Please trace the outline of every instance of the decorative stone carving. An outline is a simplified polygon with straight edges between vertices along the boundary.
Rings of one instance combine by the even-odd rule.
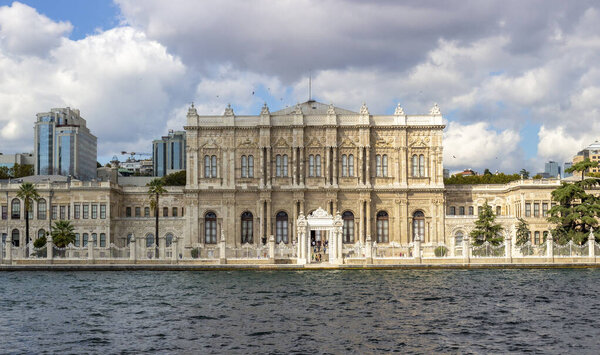
[[[190,108],[188,110],[188,114],[186,115],[191,116],[197,116],[198,114],[193,102],[192,101]]]
[[[334,104],[330,104],[328,108],[327,113],[329,115],[335,115],[336,113],[335,114],[335,109],[333,105]]]
[[[439,107],[437,103],[435,103],[433,107],[432,107],[430,111],[430,115],[441,115],[441,112]]]
[[[365,102],[364,101],[360,109],[360,114],[363,115],[369,115],[369,112]]]
[[[261,110],[261,115],[269,115],[270,113],[269,109],[266,102],[265,102]]]
[[[405,115],[404,111],[399,102],[395,110],[394,115],[398,116],[399,115]]]
[[[327,217],[328,215],[328,214],[325,210],[320,207],[311,213],[310,217]]]
[[[233,109],[230,104],[228,104],[224,112],[224,116],[234,116],[234,112]]]
[[[298,104],[297,104],[294,111],[294,114],[298,115],[302,115],[302,113],[303,113],[300,105]]]

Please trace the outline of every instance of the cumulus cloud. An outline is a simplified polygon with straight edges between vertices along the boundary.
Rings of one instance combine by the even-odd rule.
[[[7,52],[18,55],[45,55],[49,50],[58,46],[64,36],[69,34],[73,27],[69,22],[56,22],[43,15],[39,14],[35,9],[26,5],[16,2],[9,6],[0,7],[0,48],[2,48]]]
[[[498,132],[490,127],[489,124],[482,122],[466,125],[455,122],[450,122],[444,134],[444,164],[446,168],[453,169],[459,169],[471,168],[481,170],[485,168],[512,168],[521,162],[521,154],[519,146],[520,138],[519,133],[511,130],[506,130]]]
[[[119,27],[76,41],[62,37],[59,44],[50,50],[46,57],[22,56],[20,51],[14,52],[3,46],[0,53],[0,106],[5,114],[0,117],[0,133],[3,151],[25,151],[33,149],[33,132],[32,127],[36,113],[48,111],[52,108],[69,106],[79,108],[89,127],[98,138],[100,156],[110,155],[123,150],[149,150],[151,140],[165,133],[167,129],[167,119],[173,110],[186,100],[186,91],[193,86],[186,77],[186,68],[178,58],[168,53],[165,47],[159,43],[148,39],[144,33],[129,27]],[[28,14],[37,19],[40,14]]]

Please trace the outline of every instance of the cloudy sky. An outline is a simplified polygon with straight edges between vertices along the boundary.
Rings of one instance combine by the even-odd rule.
[[[56,107],[78,107],[98,141],[99,160],[103,163],[122,150],[151,151],[151,139],[183,126],[188,105],[193,101],[201,114],[220,114],[230,102],[237,114],[258,114],[265,101],[272,111],[307,100],[307,77],[312,74],[314,99],[356,111],[364,100],[373,114],[390,114],[399,102],[408,114],[425,113],[437,101],[447,121],[444,148],[445,166],[453,170],[469,168],[514,172],[522,168],[538,172],[547,160],[567,161],[579,150],[600,137],[600,5],[592,1],[414,1],[302,0],[286,1],[108,0],[0,1],[0,152],[32,151],[35,114]]]

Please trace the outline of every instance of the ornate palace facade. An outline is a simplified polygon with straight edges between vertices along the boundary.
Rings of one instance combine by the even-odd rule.
[[[320,208],[332,215],[339,213],[343,221],[342,240],[346,245],[367,242],[408,244],[418,237],[426,245],[456,245],[472,228],[478,208],[487,200],[498,214],[508,236],[519,217],[527,218],[532,228],[532,242],[539,242],[549,228],[544,215],[551,205],[550,193],[560,182],[556,180],[524,180],[504,185],[444,186],[442,152],[443,119],[437,104],[426,115],[406,115],[399,105],[393,115],[371,115],[365,105],[355,112],[311,101],[275,112],[271,112],[265,105],[257,116],[237,116],[229,106],[220,116],[200,116],[192,104],[187,114],[186,135],[187,183],[185,187],[169,187],[160,204],[160,245],[168,246],[173,237],[177,237],[179,253],[188,257],[194,248],[217,244],[223,237],[228,247],[264,243],[273,235],[276,243],[294,244],[298,239],[297,219],[301,212],[306,215]],[[50,228],[51,220],[70,219],[75,227],[79,244],[95,239],[101,246],[112,243],[124,247],[134,235],[140,246],[150,246],[154,241],[154,222],[145,188],[121,186],[112,182],[37,181],[37,187],[43,199],[33,204],[31,234],[34,238]],[[24,205],[16,196],[18,183],[0,184],[0,201],[3,225],[0,230],[4,237],[24,242]],[[314,230],[310,238],[328,238]]]

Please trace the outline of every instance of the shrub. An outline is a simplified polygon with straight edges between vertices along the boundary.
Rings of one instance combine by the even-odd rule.
[[[447,255],[447,253],[448,249],[444,246],[439,246],[435,248],[434,253],[436,257],[442,257]]]
[[[195,248],[191,250],[191,254],[192,258],[198,258],[199,256],[199,248]]]
[[[44,236],[37,238],[33,243],[35,248],[41,248],[45,246],[47,241],[45,236]]]

